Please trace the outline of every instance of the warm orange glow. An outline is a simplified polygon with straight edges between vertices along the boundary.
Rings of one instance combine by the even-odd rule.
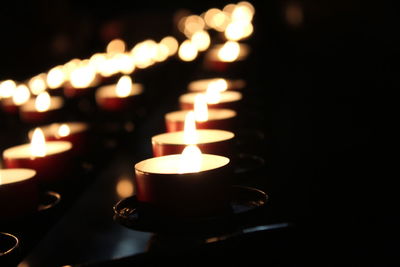
[[[70,74],[70,79],[71,85],[75,88],[88,88],[94,80],[95,78],[96,72],[94,68],[90,65],[89,66],[89,61],[82,64],[78,67],[73,70]]]
[[[134,193],[134,186],[132,180],[127,177],[121,177],[117,183],[116,187],[116,191],[119,197],[122,198],[126,198],[133,195]]]
[[[114,57],[119,71],[124,74],[130,74],[134,71],[135,67],[135,63],[133,58],[130,54],[126,53],[122,54],[118,54]]]
[[[58,128],[57,132],[57,136],[60,137],[65,137],[69,135],[70,133],[70,127],[66,124],[61,124]]]
[[[187,146],[186,146],[181,155],[181,156],[178,169],[178,173],[182,174],[183,173],[193,173],[198,172],[201,170],[202,160],[202,154],[200,149],[195,145],[189,145]]]
[[[198,51],[205,51],[210,45],[211,40],[209,35],[208,32],[203,30],[204,31],[199,31],[194,33],[191,38],[191,42],[196,46]]]
[[[163,44],[159,43],[157,47],[157,53],[154,59],[156,62],[160,62],[164,61],[168,58],[169,54],[169,50],[167,46]]]
[[[158,49],[158,44],[153,40],[149,39],[135,45],[131,52],[130,52],[137,67],[140,68],[146,68],[154,63],[154,59],[157,57]]]
[[[120,39],[115,39],[111,41],[110,41],[106,48],[106,53],[109,54],[121,53],[125,52],[126,45],[124,41]]]
[[[180,46],[178,53],[179,56],[181,60],[186,61],[192,61],[197,57],[198,53],[198,51],[195,45],[189,40],[185,40]]]
[[[42,73],[44,74],[40,74],[30,79],[28,83],[30,89],[32,93],[32,94],[37,95],[44,91],[47,88],[46,83],[46,74]]]
[[[160,44],[162,44],[168,47],[168,51],[169,55],[170,56],[174,55],[178,50],[179,44],[177,40],[173,37],[172,36],[168,36],[164,38],[160,41]]]
[[[204,122],[208,120],[208,108],[206,96],[203,94],[199,94],[195,96],[194,109],[195,117],[196,121],[200,122]]]
[[[206,95],[206,99],[208,104],[216,104],[220,102],[221,98],[221,92],[226,91],[228,87],[226,80],[222,79],[217,79],[217,80],[210,82],[207,87]]]
[[[237,5],[233,11],[231,15],[231,19],[234,21],[246,21],[250,22],[252,20],[253,16],[253,12],[248,6],[244,5]]]
[[[16,88],[16,83],[12,80],[6,80],[0,83],[0,97],[4,98],[8,98],[13,96],[14,92],[14,91]]]
[[[187,144],[197,144],[198,140],[198,136],[196,128],[195,115],[193,111],[189,111],[191,112],[188,112],[185,118],[184,127],[184,143]]]
[[[25,103],[29,100],[30,96],[30,92],[27,86],[23,85],[20,85],[16,87],[16,88],[13,95],[13,101],[15,105],[19,106]]]
[[[38,157],[42,157],[46,156],[46,143],[45,138],[43,132],[40,128],[36,128],[33,133],[32,138],[30,145],[30,151],[32,156]]]
[[[224,33],[226,38],[231,41],[237,41],[241,39],[245,38],[251,35],[253,31],[253,26],[251,22],[243,21],[234,21],[228,25]]]
[[[41,92],[36,98],[35,103],[35,107],[37,111],[42,112],[47,111],[49,108],[51,103],[51,99],[49,94],[46,92]]]
[[[228,41],[222,46],[218,52],[218,58],[222,61],[228,62],[232,62],[236,60],[238,57],[240,53],[240,45],[236,42],[232,41]]]
[[[132,81],[130,77],[126,75],[125,75],[121,77],[117,83],[116,88],[116,95],[121,98],[129,96],[132,90]]]
[[[48,72],[46,79],[47,86],[51,89],[59,88],[64,82],[65,82],[66,78],[63,68],[63,66],[57,66],[53,68]]]
[[[221,32],[224,31],[229,22],[229,18],[227,13],[218,9],[214,8],[207,11],[204,16],[207,26]]]
[[[80,66],[81,62],[81,60],[77,58],[75,58],[71,60],[70,61],[63,65],[63,70],[67,80],[70,76],[72,71],[73,71]]]
[[[205,25],[203,18],[197,15],[191,15],[183,19],[183,23],[184,27],[183,28],[183,32],[188,38],[192,36],[195,32],[201,31],[204,29]]]

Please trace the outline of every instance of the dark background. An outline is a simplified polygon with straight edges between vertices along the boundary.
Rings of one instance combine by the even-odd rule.
[[[256,1],[255,36],[251,42],[254,48],[253,77],[257,92],[264,97],[264,106],[259,112],[268,120],[264,128],[268,131],[272,195],[280,205],[276,212],[282,217],[302,225],[301,239],[311,244],[314,257],[323,256],[328,264],[349,254],[358,261],[381,265],[400,247],[391,229],[399,224],[396,193],[391,193],[393,188],[388,180],[397,178],[389,170],[388,148],[392,147],[385,125],[390,113],[387,92],[398,88],[400,37],[398,25],[398,8],[390,1],[306,1]],[[172,19],[175,11],[184,7],[196,14],[215,6],[222,7],[227,1],[167,1],[133,1],[87,2],[67,1],[9,1],[1,4],[0,15],[1,50],[0,79],[10,78],[23,80],[75,57],[88,57],[94,52],[101,51],[112,38],[121,37],[133,44],[147,38],[159,38],[176,32]],[[398,120],[392,120],[390,125],[396,124]],[[171,24],[160,23],[169,20]]]

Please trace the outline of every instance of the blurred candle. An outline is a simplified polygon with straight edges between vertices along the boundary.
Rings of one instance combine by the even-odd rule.
[[[96,100],[99,106],[103,109],[109,111],[121,111],[126,110],[133,107],[137,104],[136,101],[139,95],[143,94],[143,85],[136,83],[132,83],[130,76],[122,76],[119,80],[117,84],[111,85],[103,86],[98,89],[96,93]]]
[[[31,99],[21,106],[20,111],[20,115],[21,119],[25,122],[32,123],[42,123],[54,120],[59,116],[64,104],[62,97],[52,97],[46,92],[41,92],[35,99]]]
[[[246,82],[243,80],[235,80],[219,78],[211,78],[209,79],[202,79],[193,81],[189,83],[188,87],[189,91],[196,92],[205,92],[209,86],[210,83],[217,82],[222,83],[226,83],[227,90],[239,90],[243,89],[246,85]]]
[[[237,109],[240,102],[242,98],[242,94],[240,92],[232,91],[219,92],[217,91],[212,91],[206,94],[208,104],[210,108],[218,108],[225,109],[223,108],[232,109]],[[181,109],[186,110],[190,110],[194,108],[194,104],[196,97],[197,93],[187,93],[180,96],[179,100]]]
[[[138,200],[156,213],[182,217],[189,217],[210,216],[222,213],[229,207],[229,192],[230,184],[229,177],[230,171],[229,158],[221,156],[201,153],[200,149],[193,145],[190,145],[180,154],[151,158],[140,162],[135,165],[135,175],[136,195]]]
[[[44,184],[54,182],[63,179],[70,169],[71,168],[72,144],[66,141],[54,141],[46,142],[42,131],[38,127],[33,134],[31,143],[21,145],[12,147],[5,150],[3,152],[4,165],[8,168],[26,168],[36,170],[39,182]]]

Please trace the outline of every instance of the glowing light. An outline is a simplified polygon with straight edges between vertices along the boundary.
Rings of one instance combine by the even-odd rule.
[[[244,5],[237,5],[233,11],[231,15],[231,19],[234,21],[246,21],[250,22],[251,21],[253,17],[253,13],[251,9],[248,6]]]
[[[76,58],[75,58],[71,60],[70,61],[63,65],[63,70],[67,80],[68,78],[69,80],[72,71],[73,71],[79,67],[81,63],[81,60]]]
[[[121,53],[125,52],[126,45],[124,41],[120,39],[115,39],[111,41],[110,41],[106,48],[106,53],[109,54]]]
[[[32,156],[38,157],[42,157],[46,156],[47,152],[46,151],[46,145],[45,138],[43,132],[40,128],[36,128],[33,133],[32,138],[30,145],[30,151]]]
[[[210,37],[208,33],[209,32],[203,31],[197,31],[199,32],[195,32],[191,38],[192,43],[196,46],[198,51],[205,51],[210,45]]]
[[[63,66],[60,65],[53,68],[48,72],[46,79],[47,86],[51,89],[55,89],[58,88],[65,82],[66,78],[64,71]]]
[[[253,26],[250,22],[244,21],[234,21],[228,25],[225,31],[225,36],[228,40],[235,41],[245,38],[251,35],[253,31]]]
[[[159,43],[157,47],[157,53],[154,59],[157,62],[161,62],[167,59],[169,55],[169,50],[167,46],[163,44]]]
[[[130,196],[133,195],[134,191],[134,186],[132,180],[127,177],[121,177],[117,183],[116,187],[116,191],[119,197],[121,198],[125,198]]]
[[[218,58],[222,61],[228,62],[232,62],[236,60],[238,57],[240,53],[240,47],[238,43],[233,41],[228,41],[222,46],[218,52]]]
[[[57,132],[57,136],[60,137],[65,137],[69,135],[70,135],[70,127],[66,124],[61,124],[58,128]]]
[[[169,55],[170,56],[174,55],[178,50],[179,45],[177,40],[173,37],[172,36],[168,36],[164,38],[160,41],[160,44],[162,44],[168,47],[168,51]]]
[[[14,91],[16,88],[16,83],[12,80],[6,80],[0,83],[0,97],[4,98],[8,98],[13,96]]]
[[[178,173],[193,173],[198,172],[201,170],[202,160],[202,154],[200,149],[195,145],[188,145],[190,146],[186,146],[181,155],[179,164]]]
[[[49,108],[51,103],[51,99],[49,94],[46,92],[41,92],[36,98],[35,103],[35,107],[37,111],[42,112],[47,111]]]
[[[228,24],[230,20],[228,14],[225,12],[215,8],[207,11],[205,15],[205,19],[207,26],[221,32],[223,32]]]
[[[184,29],[184,31],[183,29],[184,34],[188,37],[192,36],[195,32],[201,31],[204,29],[205,25],[205,23],[202,17],[195,15],[191,15],[183,19]]]
[[[87,61],[87,64],[82,64],[78,67],[73,70],[70,74],[70,81],[71,85],[75,88],[88,88],[94,80],[96,75],[96,72],[94,68],[90,65],[89,65]]]
[[[189,40],[185,40],[180,46],[179,49],[178,54],[181,60],[186,61],[192,61],[197,57],[198,53],[198,51],[195,45]]]
[[[116,95],[119,97],[128,97],[132,90],[132,81],[130,77],[125,75],[126,76],[122,76],[117,83],[116,88]]]
[[[19,106],[25,103],[29,100],[30,96],[30,92],[27,86],[25,85],[18,85],[14,91],[13,97],[13,101],[15,105]]]
[[[140,68],[145,68],[153,64],[158,52],[158,44],[153,40],[147,40],[137,44],[131,51],[131,54],[137,67]]]
[[[44,91],[47,88],[46,83],[46,74],[42,73],[44,74],[40,74],[34,77],[29,80],[28,85],[32,93],[32,94],[37,95]]]
[[[204,122],[208,120],[208,108],[206,96],[203,94],[199,94],[195,96],[194,109],[195,117],[196,121],[200,122]]]
[[[195,115],[193,111],[189,111],[185,118],[184,129],[184,143],[187,144],[197,144],[198,140],[198,134],[196,128]]]
[[[216,104],[220,102],[221,98],[221,92],[226,91],[228,87],[226,80],[222,79],[217,79],[217,80],[210,82],[207,87],[206,94],[207,103],[210,104]]]
[[[119,71],[124,74],[129,74],[133,72],[135,68],[135,63],[132,56],[129,54],[125,53],[123,54],[117,54],[114,58]]]

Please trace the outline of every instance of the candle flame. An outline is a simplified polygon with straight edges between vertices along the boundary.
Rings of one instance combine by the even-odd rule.
[[[37,95],[46,90],[46,74],[42,73],[30,79],[28,83],[30,89],[32,93],[32,94]]]
[[[70,82],[74,88],[88,88],[94,80],[96,75],[96,71],[94,67],[93,66],[89,64],[89,61],[84,63],[81,62],[81,66],[78,67],[72,70],[70,74]]]
[[[185,173],[191,173],[198,172],[201,170],[202,160],[202,153],[200,149],[195,145],[189,145],[187,146],[186,146],[181,155],[179,164],[178,169],[178,173],[182,174]]]
[[[211,40],[210,42],[210,37],[207,31],[201,30],[203,31],[198,31],[193,34],[191,38],[192,43],[197,47],[198,51],[205,51],[209,47]]]
[[[59,126],[57,131],[57,135],[60,137],[65,137],[69,135],[70,133],[70,128],[67,124],[63,124]]]
[[[204,122],[208,120],[208,110],[207,99],[205,95],[203,94],[199,94],[195,96],[194,109],[195,117],[196,121],[200,122]]]
[[[121,53],[125,52],[126,45],[124,41],[120,39],[115,39],[111,41],[110,41],[106,48],[106,53],[109,54]]]
[[[184,132],[183,136],[184,140],[184,143],[189,145],[193,144],[197,144],[198,140],[198,134],[196,128],[195,115],[193,111],[189,111],[191,112],[188,112],[185,118],[184,127]]]
[[[178,54],[181,60],[186,61],[192,61],[197,57],[198,53],[197,47],[189,40],[185,40],[180,46],[178,52]]]
[[[46,156],[46,143],[45,138],[43,132],[40,128],[36,128],[33,133],[31,142],[30,147],[31,155],[37,157],[42,157]]]
[[[35,107],[37,111],[42,112],[46,111],[50,108],[51,100],[50,95],[46,92],[41,92],[36,98],[35,103]]]
[[[30,96],[30,92],[27,86],[23,85],[18,85],[14,91],[13,97],[13,101],[15,105],[19,106],[25,103],[29,100]]]
[[[171,36],[168,36],[164,38],[160,41],[160,44],[162,44],[168,47],[168,51],[169,55],[170,56],[174,55],[177,51],[179,46],[178,42],[175,38]]]
[[[217,80],[210,82],[207,87],[206,94],[207,103],[210,104],[216,104],[220,102],[221,98],[221,92],[226,91],[228,87],[226,80],[222,79],[217,79]]]
[[[132,90],[132,81],[130,77],[126,75],[123,75],[119,80],[116,86],[116,95],[119,97],[128,97]]]
[[[5,98],[12,97],[15,89],[16,89],[16,83],[12,80],[6,80],[0,83],[0,97]]]
[[[50,89],[54,89],[58,88],[65,82],[66,76],[64,71],[63,66],[60,65],[53,68],[48,72],[46,80],[47,84],[47,85]]]
[[[228,62],[232,62],[236,60],[239,56],[240,52],[240,47],[238,43],[234,41],[228,41],[222,46],[218,52],[218,57],[221,61]]]

